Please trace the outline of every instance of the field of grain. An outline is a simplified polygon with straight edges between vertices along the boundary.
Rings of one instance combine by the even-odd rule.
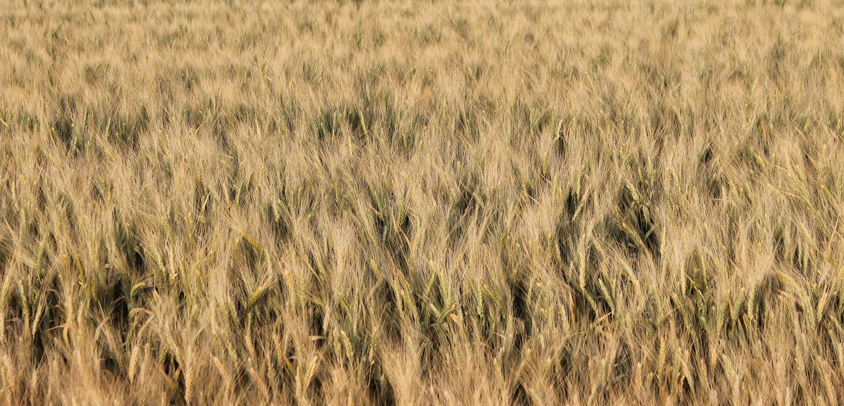
[[[445,1],[316,1],[0,0],[0,401],[10,405],[200,404],[597,405],[607,404],[820,405],[844,403],[844,17],[841,0],[726,1],[601,0],[553,2]]]

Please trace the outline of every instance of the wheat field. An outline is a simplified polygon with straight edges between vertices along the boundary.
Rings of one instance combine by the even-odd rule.
[[[716,405],[832,405],[844,402],[844,19],[841,0],[710,0],[436,1],[316,1],[0,0],[0,401],[10,405],[396,404],[401,405],[601,405],[693,404]]]

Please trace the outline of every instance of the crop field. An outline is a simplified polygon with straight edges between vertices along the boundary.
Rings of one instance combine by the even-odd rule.
[[[844,7],[841,0],[710,0],[434,1],[0,0],[0,405],[287,405],[649,405],[834,405],[844,402]]]

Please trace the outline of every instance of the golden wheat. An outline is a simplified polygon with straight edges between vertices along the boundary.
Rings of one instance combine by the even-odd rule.
[[[844,401],[844,92],[844,7],[834,0],[497,2],[318,1],[308,2],[110,0],[53,2],[5,0],[0,2],[0,384],[6,404],[403,404],[837,404]]]

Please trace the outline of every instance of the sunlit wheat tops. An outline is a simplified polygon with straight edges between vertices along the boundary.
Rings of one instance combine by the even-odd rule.
[[[0,401],[10,405],[203,404],[599,405],[610,404],[838,404],[844,402],[844,48],[844,5],[832,0],[729,1],[411,2],[407,1],[215,2],[0,0]]]

